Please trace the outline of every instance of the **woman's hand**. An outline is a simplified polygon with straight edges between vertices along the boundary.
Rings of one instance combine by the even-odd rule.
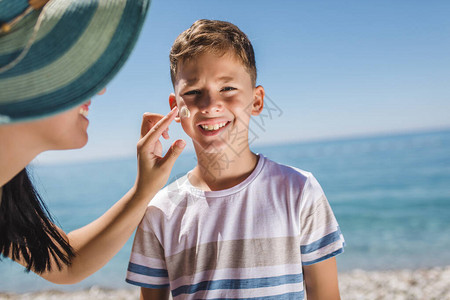
[[[143,195],[152,194],[155,188],[160,189],[167,183],[171,170],[176,160],[184,148],[186,144],[184,140],[178,140],[174,142],[163,158],[162,155],[162,145],[159,139],[162,135],[165,139],[169,139],[168,131],[168,127],[178,113],[176,106],[168,115],[164,116],[159,114],[149,113],[144,113],[141,129],[141,137],[137,145],[138,172],[136,182],[136,193]]]
[[[53,266],[52,271],[39,274],[44,278],[55,283],[70,284],[78,282],[95,272],[106,264],[123,246],[132,234],[144,215],[149,202],[158,191],[164,186],[168,179],[175,161],[184,148],[185,144],[183,140],[176,140],[163,158],[162,155],[162,146],[159,140],[161,136],[168,138],[167,128],[178,112],[175,108],[166,116],[148,113],[144,114],[141,130],[141,137],[137,145],[138,173],[135,185],[103,215],[89,224],[66,235],[61,231],[74,249],[76,253],[71,266],[66,266],[60,271]]]

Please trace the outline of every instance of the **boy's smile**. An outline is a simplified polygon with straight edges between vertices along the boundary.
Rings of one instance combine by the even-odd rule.
[[[226,147],[231,148],[236,152],[241,152],[236,149],[248,148],[248,127],[251,115],[258,115],[263,107],[264,89],[260,86],[254,88],[250,75],[240,61],[231,52],[227,52],[221,56],[210,53],[205,53],[196,58],[179,64],[175,84],[175,94],[171,94],[169,100],[171,107],[177,105],[179,109],[185,106],[190,110],[190,117],[178,119],[181,123],[185,132],[193,139],[195,150],[207,153],[225,151]],[[239,136],[235,137],[238,132]]]
[[[216,135],[225,130],[225,126],[226,128],[230,123],[230,121],[221,121],[218,119],[214,119],[210,120],[206,120],[201,122],[199,122],[200,131],[203,135],[207,136],[211,136]]]

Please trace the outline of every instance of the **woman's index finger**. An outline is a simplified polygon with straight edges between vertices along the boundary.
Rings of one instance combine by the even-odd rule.
[[[169,126],[170,124],[176,116],[178,112],[178,108],[176,106],[175,108],[160,120],[153,126],[148,131],[143,138],[144,139],[145,139],[147,143],[148,141],[152,142],[158,140],[159,138],[163,133]]]
[[[141,126],[141,133],[140,138],[143,138],[155,124],[163,118],[164,118],[164,115],[153,113],[145,112],[147,113],[144,113]]]

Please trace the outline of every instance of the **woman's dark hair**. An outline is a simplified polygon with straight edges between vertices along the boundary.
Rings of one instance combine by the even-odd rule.
[[[3,190],[0,205],[0,253],[5,257],[10,257],[14,260],[23,259],[26,263],[26,267],[28,272],[32,270],[37,273],[51,270],[51,262],[54,261],[59,270],[65,265],[70,265],[71,261],[75,254],[73,249],[55,226],[46,206],[38,194],[29,178],[27,170],[23,169],[20,173],[16,175],[13,179],[3,186]]]

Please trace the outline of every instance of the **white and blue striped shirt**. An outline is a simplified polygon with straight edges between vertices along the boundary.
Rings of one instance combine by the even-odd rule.
[[[249,177],[241,183],[229,189],[218,191],[202,191],[192,186],[186,175],[160,191],[151,202],[145,216],[136,233],[126,279],[129,283],[149,288],[170,288],[173,299],[304,299],[302,266],[316,263],[343,252],[344,240],[337,222],[320,185],[311,173],[275,163],[261,155],[257,166]]]

